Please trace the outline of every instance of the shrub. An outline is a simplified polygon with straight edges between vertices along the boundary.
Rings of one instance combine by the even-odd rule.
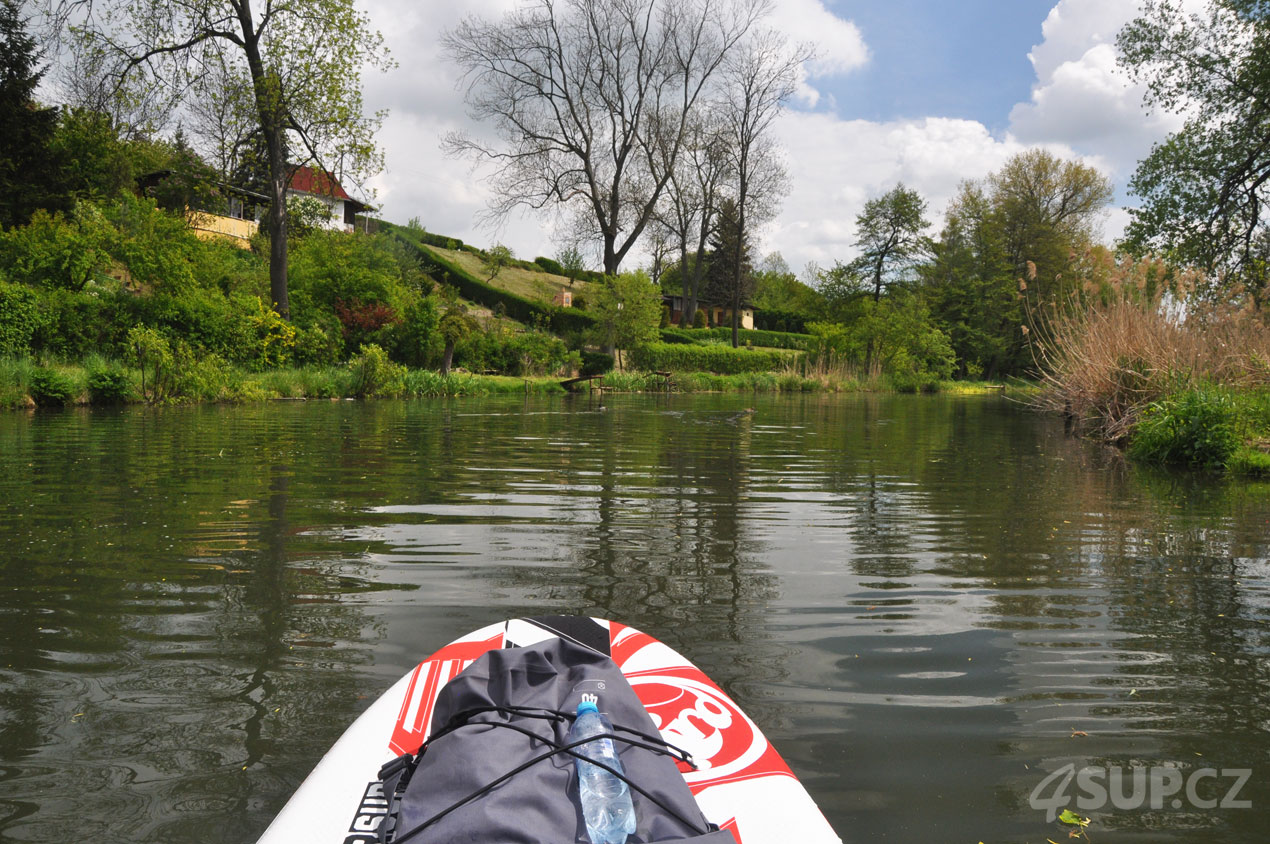
[[[350,392],[360,398],[372,396],[398,396],[404,391],[406,370],[403,366],[393,363],[382,348],[374,344],[370,344],[361,347],[359,354],[348,363],[351,376]]]
[[[329,329],[319,324],[315,324],[307,327],[297,327],[292,352],[293,361],[300,366],[329,366],[339,360],[342,348],[342,342],[339,331],[333,328]]]
[[[539,256],[534,259],[534,263],[543,270],[549,273],[562,276],[566,275],[565,270],[558,261],[544,256]]]
[[[401,320],[394,331],[393,358],[414,368],[432,367],[440,359],[443,343],[439,330],[439,316],[435,300],[429,296],[420,299],[404,309]]]
[[[0,265],[12,281],[35,286],[82,290],[92,281],[103,276],[110,263],[110,251],[117,234],[94,205],[82,202],[70,216],[37,209],[28,225],[0,234]]]
[[[133,385],[127,373],[117,368],[105,367],[90,369],[87,378],[87,387],[91,403],[97,405],[108,405],[126,403],[134,397]]]
[[[291,359],[295,345],[297,332],[294,326],[283,319],[272,307],[266,308],[261,297],[256,297],[257,312],[249,318],[256,337],[257,349],[254,364],[255,369],[267,369],[286,365]]]
[[[22,285],[13,284],[0,280],[0,357],[27,355],[31,347],[31,341],[36,331],[41,325],[43,320],[36,291]]]
[[[613,355],[597,352],[581,351],[581,367],[580,376],[602,375],[612,370],[615,362]]]
[[[346,349],[358,348],[373,341],[383,341],[385,337],[384,329],[396,324],[399,320],[396,311],[390,306],[382,302],[363,302],[357,299],[347,302],[338,298],[335,303],[335,314],[341,325]]]
[[[693,321],[693,328],[701,329],[708,327],[708,318],[706,313],[703,309],[699,309],[694,312]]]
[[[125,266],[133,280],[156,291],[179,294],[195,287],[194,268],[202,260],[203,244],[189,229],[183,216],[160,210],[153,200],[140,198],[125,191],[102,209],[102,214],[113,226],[115,231],[111,251],[112,256]],[[77,209],[77,215],[84,213],[89,209]]]
[[[728,346],[683,345],[664,343],[651,343],[629,351],[629,362],[634,368],[651,371],[670,371],[674,372],[707,371],[722,374],[730,374],[746,372],[765,372],[783,369],[798,357],[798,353],[769,350],[734,349]]]
[[[1209,386],[1182,391],[1149,404],[1130,434],[1130,453],[1138,458],[1156,462],[1182,464],[1213,469],[1222,468],[1240,444],[1236,429],[1236,410],[1230,395],[1224,390]]]
[[[66,374],[50,368],[40,367],[31,371],[28,382],[28,389],[33,400],[42,407],[65,406],[73,401],[77,392],[73,379]]]

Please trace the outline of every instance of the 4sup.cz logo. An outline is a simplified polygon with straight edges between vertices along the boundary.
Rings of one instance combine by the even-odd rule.
[[[1253,775],[1251,769],[1227,769],[1201,768],[1189,770],[1171,766],[1139,767],[1100,767],[1088,766],[1077,769],[1072,762],[1045,777],[1031,792],[1029,804],[1033,809],[1046,811],[1046,822],[1053,822],[1063,809],[1070,808],[1074,796],[1077,809],[1087,812],[1103,810],[1112,807],[1120,810],[1157,809],[1243,809],[1252,807],[1252,802],[1238,796]]]

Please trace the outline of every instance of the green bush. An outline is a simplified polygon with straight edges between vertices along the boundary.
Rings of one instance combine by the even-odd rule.
[[[201,262],[206,247],[189,229],[183,216],[158,209],[154,200],[140,198],[126,191],[108,204],[103,204],[101,212],[113,227],[115,234],[111,246],[111,256],[127,268],[132,280],[155,291],[180,294],[195,286],[194,267]]]
[[[553,259],[543,256],[539,256],[534,259],[533,263],[543,270],[549,273],[561,276],[565,276],[566,272],[559,262]]]
[[[350,392],[357,397],[362,398],[373,396],[398,396],[404,391],[406,368],[391,361],[385,351],[376,344],[361,346],[359,354],[349,362],[349,369],[351,376]]]
[[[723,374],[732,374],[746,372],[769,372],[783,369],[799,358],[799,353],[770,350],[734,349],[728,346],[682,345],[657,342],[633,349],[628,354],[628,361],[631,366],[640,370],[682,372],[705,371]]]
[[[693,321],[693,328],[698,329],[703,329],[708,327],[708,317],[704,309],[699,309],[694,312]]]
[[[103,367],[90,369],[87,378],[87,385],[90,401],[94,405],[109,405],[126,403],[134,397],[133,385],[127,373],[117,368]]]
[[[601,375],[611,371],[615,363],[614,356],[599,352],[581,351],[581,376]]]
[[[319,324],[314,324],[307,327],[297,327],[291,356],[298,366],[329,366],[339,361],[342,348],[342,340],[338,329],[325,327]]]
[[[71,215],[37,210],[29,224],[0,233],[0,267],[11,281],[33,286],[82,290],[90,283],[103,278],[110,265],[110,252],[118,238],[118,234],[97,208],[89,203],[81,203]]]
[[[1137,458],[1154,462],[1183,464],[1213,469],[1222,468],[1240,444],[1236,429],[1236,409],[1230,395],[1222,389],[1212,386],[1191,389],[1171,395],[1151,404],[1131,431],[1130,440],[1130,454]]]
[[[32,338],[44,321],[36,291],[23,285],[13,284],[0,280],[0,357],[15,357],[25,355],[30,351]]]
[[[42,407],[65,406],[73,401],[77,393],[74,381],[70,376],[51,368],[40,367],[31,371],[28,382],[28,389],[33,400]]]

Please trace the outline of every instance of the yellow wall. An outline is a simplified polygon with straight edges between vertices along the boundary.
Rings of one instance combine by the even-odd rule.
[[[243,248],[250,248],[250,238],[256,233],[258,226],[255,221],[211,214],[204,212],[191,212],[189,216],[189,225],[199,238],[208,239],[219,237],[228,239]]]

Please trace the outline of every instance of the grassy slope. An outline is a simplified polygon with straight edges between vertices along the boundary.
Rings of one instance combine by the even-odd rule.
[[[524,297],[549,304],[560,289],[571,289],[574,294],[586,296],[591,283],[577,280],[571,288],[568,278],[544,272],[535,272],[515,267],[505,267],[490,284]],[[428,248],[480,279],[486,279],[487,275],[480,257],[462,250],[451,250],[430,246]]]

